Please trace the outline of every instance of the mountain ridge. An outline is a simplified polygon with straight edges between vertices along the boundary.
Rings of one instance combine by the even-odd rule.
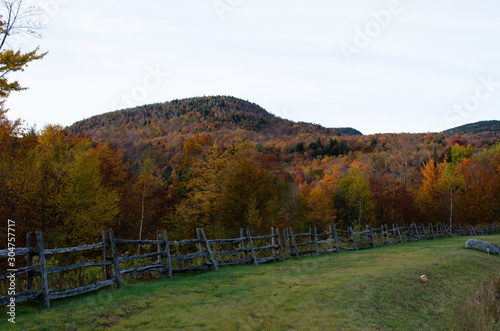
[[[67,127],[73,133],[88,132],[100,127],[108,125],[121,118],[131,117],[135,113],[141,115],[144,121],[161,117],[170,120],[176,117],[183,117],[191,122],[206,120],[210,123],[221,122],[225,123],[232,122],[237,124],[247,121],[241,125],[235,125],[234,129],[238,128],[246,130],[258,132],[270,126],[274,127],[278,124],[289,126],[297,125],[307,132],[326,133],[336,135],[364,135],[358,130],[351,127],[327,127],[317,124],[302,121],[294,122],[271,113],[253,102],[229,96],[204,96],[181,99],[176,99],[161,103],[147,104],[130,108],[116,110],[78,121]],[[500,132],[500,120],[486,120],[466,124],[441,131],[445,134],[474,134],[488,131],[495,132]],[[198,112],[197,116],[188,116],[189,111]],[[390,132],[379,134],[390,134]]]
[[[305,131],[333,131],[332,134],[340,135],[344,134],[351,135],[362,135],[361,131],[348,127],[335,127],[329,128],[316,124],[301,121],[297,122],[282,118],[271,113],[255,103],[229,96],[208,96],[203,97],[198,97],[182,99],[177,99],[161,103],[149,104],[126,109],[122,109],[98,115],[76,122],[68,127],[73,132],[90,130],[103,125],[109,124],[109,120],[105,122],[99,119],[109,117],[114,120],[126,117],[135,113],[142,115],[145,120],[149,118],[164,118],[169,120],[176,117],[184,118],[190,121],[198,120],[202,123],[201,119],[210,123],[213,123],[218,121],[228,123],[228,122],[243,123],[240,128],[257,132],[262,129],[267,125],[275,125],[281,122],[287,126],[300,125]]]
[[[317,155],[315,145],[321,150],[325,144],[337,145],[339,151],[362,150],[371,151],[380,135],[395,135],[390,133],[385,134],[365,135],[353,128],[327,128],[317,124],[293,121],[281,118],[267,111],[255,103],[228,96],[208,96],[173,100],[168,102],[152,104],[119,110],[92,117],[75,123],[66,128],[71,134],[85,135],[97,143],[106,142],[123,149],[128,159],[140,159],[139,155],[150,155],[162,164],[174,164],[180,160],[185,141],[199,135],[209,135],[215,140],[224,145],[243,140],[249,140],[260,148],[290,153],[303,150],[307,147],[313,155]],[[469,135],[470,142],[490,144],[497,140],[499,131],[483,131]],[[447,138],[456,139],[465,144],[465,139],[460,140],[453,128],[439,133],[433,133]],[[462,130],[477,131],[477,127],[489,127],[473,123],[465,126]],[[425,133],[414,133],[415,137],[427,135]]]
[[[475,134],[485,132],[500,132],[500,120],[488,120],[486,121],[481,121],[470,123],[452,128],[451,128],[442,132],[449,134]]]

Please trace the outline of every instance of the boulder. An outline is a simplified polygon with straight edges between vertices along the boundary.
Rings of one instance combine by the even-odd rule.
[[[500,254],[500,247],[497,246],[491,243],[475,239],[469,239],[465,244],[465,248],[475,249],[480,251],[487,252],[488,248],[490,249],[490,253],[493,254]]]

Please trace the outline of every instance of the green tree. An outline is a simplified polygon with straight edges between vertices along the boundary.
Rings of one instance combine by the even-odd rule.
[[[353,225],[361,226],[365,222],[371,223],[374,215],[374,203],[373,196],[367,176],[366,172],[359,163],[355,162],[350,166],[348,175],[341,181],[340,186],[347,206],[346,206],[351,216],[351,221]]]

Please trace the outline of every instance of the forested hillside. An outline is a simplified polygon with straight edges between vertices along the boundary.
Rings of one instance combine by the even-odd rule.
[[[326,224],[336,223],[343,227],[411,222],[444,222],[486,224],[500,221],[500,147],[498,130],[449,131],[440,133],[362,135],[354,129],[330,129],[308,123],[296,123],[276,117],[255,104],[229,97],[204,97],[169,102],[113,112],[83,120],[68,128],[48,126],[39,131],[24,129],[20,122],[10,120],[2,113],[0,141],[0,213],[15,221],[21,238],[26,231],[42,230],[51,233],[52,246],[100,241],[102,230],[111,227],[122,237],[137,238],[143,222],[143,237],[154,238],[157,228],[168,228],[173,238],[193,236],[195,227],[204,227],[212,238],[239,235],[239,228],[249,226],[257,233],[267,233],[270,227],[293,226],[297,231],[316,226],[320,232]]]
[[[185,141],[197,134],[209,134],[217,141],[230,141],[247,139],[257,144],[265,144],[271,141],[286,145],[297,139],[309,140],[321,136],[360,135],[360,131],[350,128],[325,128],[321,126],[307,123],[297,123],[274,116],[256,104],[232,97],[220,96],[216,97],[203,97],[178,100],[159,104],[147,105],[130,109],[121,110],[93,117],[73,124],[68,130],[72,133],[78,134],[83,133],[88,135],[95,141],[106,141],[119,146],[129,155],[133,158],[144,152],[154,156],[157,161],[163,163],[179,163],[181,152]]]
[[[450,134],[458,134],[462,135],[469,134],[483,134],[487,137],[491,137],[493,138],[497,137],[500,131],[500,121],[496,120],[490,121],[482,121],[474,123],[464,125],[454,128],[445,131],[445,133]]]

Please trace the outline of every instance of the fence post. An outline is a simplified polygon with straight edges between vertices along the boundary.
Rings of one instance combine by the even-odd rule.
[[[382,235],[383,240],[383,244],[387,243],[388,246],[389,244],[390,239],[389,236],[389,231],[387,225],[388,224],[384,224],[383,226]],[[384,234],[384,229],[385,231],[385,237]],[[387,238],[387,242],[386,240]]]
[[[334,238],[333,240],[332,228],[330,224],[329,227],[329,238],[331,250],[333,251],[335,250],[334,241],[333,243]]]
[[[217,272],[218,270],[218,266],[214,256],[208,240],[206,236],[203,228],[200,229],[203,238],[211,260],[214,268]]]
[[[108,262],[109,261],[108,250],[108,246],[109,246],[108,242],[107,235],[106,231],[103,231],[103,254],[104,262]],[[104,270],[105,275],[105,279],[109,281],[111,273],[110,269],[110,265],[105,265]]]
[[[199,228],[196,228],[197,237],[200,242],[198,243],[198,247],[200,252],[203,252],[202,241],[203,240],[202,237],[201,232]],[[202,260],[203,264],[205,264],[206,260],[204,256],[203,255]]]
[[[309,250],[312,257],[313,254],[313,242],[312,229],[310,226],[309,231]]]
[[[300,256],[296,242],[295,237],[293,233],[293,231],[291,227],[290,228],[290,234],[292,238],[292,242],[294,247],[297,259],[300,259]]]
[[[167,230],[164,230],[165,248],[167,259],[167,270],[169,279],[172,280],[172,268],[171,263],[170,246]]]
[[[318,238],[317,232],[317,229],[318,228],[314,227],[314,238],[315,246],[316,256],[319,256]]]
[[[40,272],[42,288],[44,301],[44,307],[50,308],[50,303],[48,283],[46,268],[46,262],[44,245],[42,232],[36,232],[37,239],[37,243],[39,258]]]
[[[374,239],[373,231],[371,225],[367,225],[367,227],[369,231],[372,243],[372,247],[375,248],[376,248],[375,237]],[[382,230],[382,239],[383,237],[383,228]]]
[[[271,227],[271,234],[273,237],[271,238],[271,242],[272,246],[275,246],[275,239],[274,234],[275,236],[274,227]],[[277,253],[276,248],[272,247],[274,261],[275,260],[277,259]]]
[[[287,255],[287,257],[290,261],[291,257],[290,252],[289,238],[288,234],[288,230],[285,228],[283,231],[284,235],[285,244]]]
[[[358,250],[357,244],[355,238],[354,232],[352,226],[349,227],[349,228],[351,236],[351,240],[352,239],[355,250]]]
[[[247,247],[245,241],[245,229],[241,228],[240,231],[240,235],[242,239],[242,248],[244,251],[244,258],[247,259],[248,259]]]
[[[161,278],[164,278],[163,270],[163,253],[162,249],[163,239],[162,233],[161,231],[157,231],[157,241],[158,257],[158,261],[162,267],[159,272]]]
[[[412,234],[415,234],[417,238],[418,242],[419,241],[421,240],[419,232],[417,227],[415,223],[411,223],[410,225],[409,223],[409,227],[411,231],[412,235],[413,237],[414,235]]]
[[[26,256],[27,264],[28,268],[33,266],[33,254],[31,251],[33,248],[32,233],[28,231],[26,240],[27,246],[29,250]],[[31,271],[27,273],[27,290],[32,292],[33,288],[33,272]]]
[[[421,227],[423,232],[424,240],[427,240],[427,236],[426,231],[424,224],[421,224]]]
[[[411,241],[411,237],[412,235],[410,231],[409,230],[407,223],[403,223],[404,227],[401,229],[403,229],[406,236],[406,240],[405,240],[406,242]]]
[[[337,254],[338,253],[340,253],[340,248],[339,243],[338,234],[336,226],[336,224],[334,224],[334,235],[336,243]]]
[[[402,236],[401,236],[399,224],[397,224],[397,231],[401,245],[403,243]]]
[[[248,227],[247,230],[246,229],[248,239],[251,252],[253,261],[256,266],[258,265],[258,264],[255,253],[252,239],[250,230]]]
[[[390,234],[392,231],[392,235],[395,242],[396,242],[396,234],[394,230],[395,230],[394,223],[392,229],[393,230],[389,230],[388,226],[386,225],[385,224],[386,229],[387,239],[387,245],[390,245],[391,243]]]
[[[118,253],[117,251],[116,244],[114,236],[114,234],[111,228],[109,230],[110,241],[113,253],[113,261],[115,274],[115,278],[117,285],[118,289],[122,289],[123,288],[121,278],[120,266]]]
[[[276,229],[277,233],[278,240],[279,246],[280,256],[282,261],[284,262],[285,260],[285,256],[284,256],[282,240],[279,228]]]

